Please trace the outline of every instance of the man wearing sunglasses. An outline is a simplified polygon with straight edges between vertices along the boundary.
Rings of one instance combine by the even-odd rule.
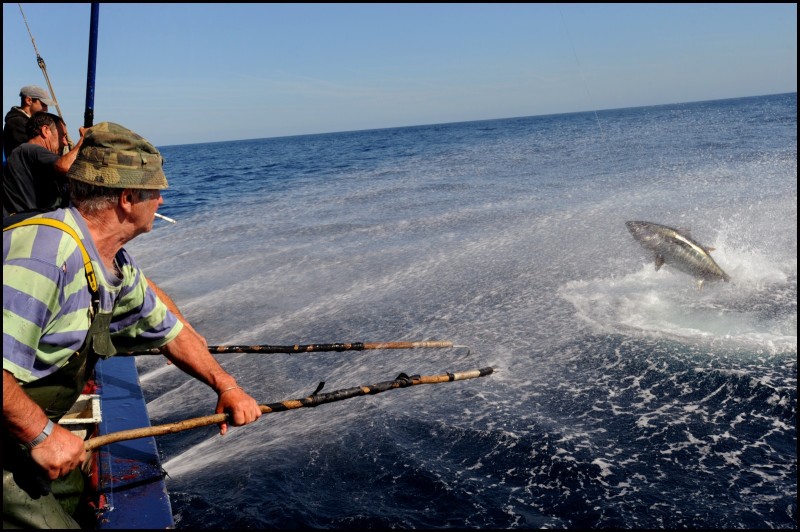
[[[6,115],[3,131],[3,147],[6,160],[14,148],[27,141],[26,126],[27,122],[35,113],[43,111],[47,112],[49,107],[54,105],[47,92],[43,88],[33,85],[21,87],[20,94],[20,105],[12,107]]]

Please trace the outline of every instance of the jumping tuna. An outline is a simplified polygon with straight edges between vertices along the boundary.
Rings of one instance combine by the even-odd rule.
[[[655,268],[657,272],[664,263],[696,278],[701,289],[704,281],[711,281],[722,280],[727,282],[731,279],[717,264],[708,253],[714,249],[704,247],[685,234],[673,228],[653,223],[641,221],[627,221],[626,226],[636,240],[645,248],[655,253]]]

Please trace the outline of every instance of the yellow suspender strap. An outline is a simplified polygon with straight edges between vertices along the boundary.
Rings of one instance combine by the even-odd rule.
[[[72,236],[78,245],[82,255],[88,283],[91,291],[95,294],[98,290],[98,284],[92,263],[88,253],[80,238],[73,228],[61,221],[48,218],[36,218],[34,219],[27,219],[4,228],[4,231],[22,226],[35,225],[44,225],[56,228],[61,230]]]

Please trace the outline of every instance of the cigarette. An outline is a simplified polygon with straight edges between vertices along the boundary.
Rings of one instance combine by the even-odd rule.
[[[171,223],[175,224],[177,223],[176,220],[160,214],[156,212],[157,213],[154,213],[156,217],[164,220]]]

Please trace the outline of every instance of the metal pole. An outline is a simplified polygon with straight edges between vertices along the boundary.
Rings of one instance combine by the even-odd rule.
[[[91,3],[91,10],[90,33],[87,74],[86,101],[84,117],[84,127],[88,128],[92,126],[94,122],[94,106],[95,86],[96,66],[97,44],[99,17],[99,3]]]

